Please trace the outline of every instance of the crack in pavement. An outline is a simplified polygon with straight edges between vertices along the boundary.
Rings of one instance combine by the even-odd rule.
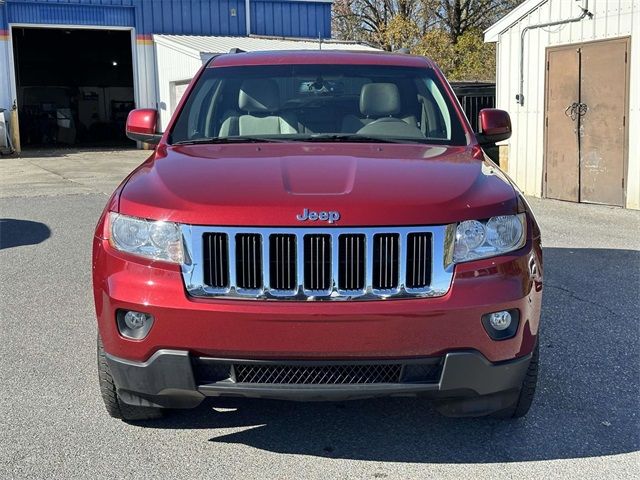
[[[622,315],[624,312],[619,312],[614,310],[607,306],[599,303],[592,300],[586,299],[581,297],[571,290],[567,288],[552,284],[551,283],[543,282],[543,285],[546,287],[553,288],[568,294],[572,298],[581,302],[589,304],[603,309],[612,314]]]

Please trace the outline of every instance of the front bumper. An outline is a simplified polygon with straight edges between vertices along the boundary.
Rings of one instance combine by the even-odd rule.
[[[540,242],[529,242],[525,248],[513,254],[456,265],[450,291],[442,297],[360,302],[250,301],[194,298],[187,296],[179,267],[161,262],[147,261],[114,251],[105,240],[96,237],[94,241],[94,293],[99,331],[106,353],[136,362],[146,362],[160,349],[187,351],[197,357],[254,359],[337,360],[399,359],[443,356],[452,351],[474,350],[495,363],[523,357],[531,352],[537,340],[542,292]],[[513,338],[497,341],[490,339],[480,320],[485,313],[518,308],[521,321]],[[120,336],[115,320],[118,309],[140,311],[154,315],[154,323],[148,335],[139,341]]]
[[[441,357],[381,362],[376,360],[355,362],[281,361],[238,360],[195,357],[185,351],[173,350],[159,350],[146,362],[133,362],[107,354],[106,358],[122,401],[134,405],[173,408],[189,408],[197,406],[206,396],[264,398],[304,401],[333,400],[345,400],[389,396],[429,396],[437,398],[507,398],[496,403],[483,401],[476,404],[475,414],[497,410],[519,390],[531,358],[531,354],[507,362],[491,363],[478,351],[465,351],[451,352]],[[293,366],[310,367],[321,365],[347,366],[380,365],[403,365],[400,381],[393,383],[338,384],[248,383],[238,382],[233,370],[248,363],[255,365],[276,365],[286,368]],[[211,374],[201,372],[204,364],[208,371],[225,372],[228,368],[229,376],[222,374],[217,381],[211,381]],[[424,377],[420,378],[416,371],[424,372]],[[409,367],[413,373],[407,374]]]

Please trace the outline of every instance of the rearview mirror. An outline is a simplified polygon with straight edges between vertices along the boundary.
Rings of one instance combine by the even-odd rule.
[[[152,109],[136,109],[129,112],[126,124],[126,133],[127,137],[133,140],[153,144],[158,144],[162,136],[162,133],[157,132],[157,126],[158,114],[156,110]]]
[[[497,109],[482,109],[479,113],[479,132],[477,135],[478,142],[482,145],[486,145],[493,144],[500,141],[508,139],[511,135],[511,122],[509,114],[505,111]]]

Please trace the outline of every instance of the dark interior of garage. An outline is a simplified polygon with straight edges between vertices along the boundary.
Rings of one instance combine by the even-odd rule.
[[[134,146],[133,142],[126,139],[124,132],[125,123],[128,112],[134,108],[134,98],[131,35],[129,31],[29,28],[13,28],[13,38],[21,147],[89,147]]]

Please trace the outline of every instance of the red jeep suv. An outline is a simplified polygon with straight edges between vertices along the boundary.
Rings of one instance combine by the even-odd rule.
[[[98,323],[98,356],[100,387],[109,415],[127,420],[157,418],[166,409],[195,407],[209,396],[254,397],[293,400],[342,400],[384,396],[417,396],[429,398],[443,415],[520,417],[528,411],[534,394],[538,365],[538,336],[542,283],[542,260],[539,228],[525,199],[500,169],[485,156],[481,147],[508,138],[511,128],[508,113],[490,108],[479,113],[480,133],[474,133],[443,75],[429,59],[404,54],[321,51],[229,53],[211,58],[192,80],[164,134],[156,132],[157,112],[149,109],[131,111],[126,128],[131,139],[157,144],[154,153],[122,182],[110,199],[98,223],[93,244],[93,285]]]

